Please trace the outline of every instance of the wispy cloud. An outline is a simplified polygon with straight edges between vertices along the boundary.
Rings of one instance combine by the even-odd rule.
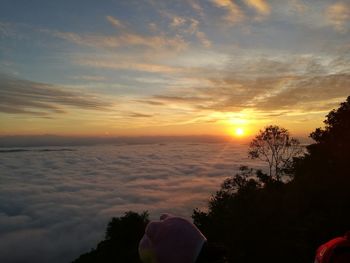
[[[126,26],[118,19],[112,16],[106,16],[107,21],[113,25],[113,26],[117,28],[122,29],[126,28]]]
[[[136,112],[131,112],[127,114],[126,115],[126,116],[134,118],[150,118],[154,116],[151,114],[147,114]]]
[[[121,70],[140,71],[154,73],[176,73],[183,72],[185,69],[181,67],[178,67],[161,64],[150,63],[124,60],[125,61],[119,61],[112,57],[110,58],[95,58],[90,57],[86,58],[78,58],[75,60],[78,64],[91,67],[100,68]]]
[[[253,8],[259,13],[265,15],[269,14],[270,12],[270,7],[268,3],[264,0],[245,0],[245,3],[249,6]]]
[[[67,111],[67,107],[72,107],[89,110],[96,110],[103,111],[108,109],[112,104],[108,101],[101,98],[95,95],[83,92],[69,90],[69,89],[55,85],[35,82],[20,79],[4,75],[0,75],[0,111],[6,113],[16,113],[29,114],[41,116],[46,116],[53,113],[63,113]]]
[[[244,14],[243,12],[237,4],[231,0],[211,0],[212,3],[217,7],[225,10],[227,13],[224,18],[226,20],[229,22],[234,24],[244,19]]]
[[[107,78],[103,76],[91,75],[82,75],[78,76],[74,76],[71,78],[77,80],[90,81],[97,82],[101,81],[105,81],[106,79]]]
[[[208,38],[205,33],[201,31],[197,31],[196,34],[196,36],[198,39],[202,44],[204,46],[208,48],[210,48],[212,45],[212,43]]]
[[[264,0],[244,0],[244,5],[242,4],[240,5],[233,0],[211,0],[211,1],[216,7],[226,10],[226,15],[222,18],[228,22],[232,24],[237,24],[235,23],[241,22],[247,19],[247,13],[245,9],[247,7],[253,8],[259,15],[265,16],[270,14],[271,10],[271,8],[269,4]],[[257,19],[257,17],[254,18]]]
[[[157,50],[158,49],[169,49],[182,50],[186,49],[188,43],[184,39],[179,36],[172,37],[168,37],[160,35],[156,36],[143,36],[138,34],[125,32],[119,36],[115,36],[92,34],[81,34],[70,32],[65,32],[55,31],[49,33],[56,37],[69,41],[78,45],[94,47],[105,48],[114,48],[135,46],[144,47]]]
[[[326,11],[326,15],[329,22],[337,31],[344,33],[348,30],[350,22],[350,4],[346,2],[336,2],[328,7]]]
[[[291,5],[293,11],[295,11],[301,14],[305,13],[308,9],[308,5],[302,0],[289,0],[289,4]]]
[[[256,107],[261,110],[282,109],[290,109],[292,108],[305,111],[314,110],[329,110],[329,106],[326,102],[333,101],[333,105],[347,97],[350,93],[350,74],[332,74],[326,75],[309,77],[307,76],[301,77],[289,82],[287,88],[279,90],[280,91],[256,103]]]
[[[158,105],[169,105],[173,104],[179,107],[216,112],[231,112],[249,109],[260,111],[278,111],[292,109],[307,114],[311,109],[320,110],[319,105],[324,105],[327,99],[334,103],[338,102],[350,93],[350,76],[346,58],[339,58],[329,61],[320,61],[318,57],[302,56],[276,59],[266,58],[253,59],[237,66],[230,68],[219,75],[208,76],[206,80],[206,86],[198,87],[189,87],[185,90],[173,91],[167,94],[157,95],[141,101],[143,103]],[[202,77],[206,75],[198,70],[192,76]],[[325,106],[322,110],[330,110]]]
[[[170,26],[175,27],[175,28],[178,27],[182,26],[186,23],[186,19],[182,17],[178,16],[173,16],[171,17],[172,19]]]
[[[3,38],[8,37],[13,34],[11,29],[10,25],[6,23],[1,23],[0,21],[0,38]]]
[[[204,15],[204,10],[202,6],[201,6],[199,1],[197,0],[187,0],[190,5],[199,15],[199,16],[203,17]]]
[[[183,35],[183,36],[190,35],[188,36],[194,35],[198,40],[204,47],[208,48],[212,46],[212,43],[204,32],[200,30],[200,21],[194,18],[190,17],[185,17],[170,13],[161,9],[160,14],[170,20],[170,27],[178,32],[178,34]]]

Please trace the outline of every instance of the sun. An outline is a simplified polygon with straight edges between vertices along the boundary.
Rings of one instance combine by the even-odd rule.
[[[248,133],[246,129],[243,127],[231,127],[229,130],[229,132],[230,136],[238,138],[244,138],[247,134]]]
[[[237,137],[240,137],[244,135],[245,133],[244,129],[239,127],[240,128],[236,128],[234,132]]]

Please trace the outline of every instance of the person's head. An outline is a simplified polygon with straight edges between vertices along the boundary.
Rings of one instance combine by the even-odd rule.
[[[331,240],[320,246],[317,250],[316,254],[315,263],[350,263],[350,232],[349,232],[343,237],[338,237]]]
[[[168,214],[164,214],[160,217],[160,221],[153,221],[148,224],[146,228],[145,233],[139,244],[139,252],[141,260],[145,263],[195,263],[198,256],[206,240],[204,236],[197,228],[197,227],[187,220],[181,217],[176,217]]]

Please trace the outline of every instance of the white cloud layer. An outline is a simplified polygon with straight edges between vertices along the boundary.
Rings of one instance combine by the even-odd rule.
[[[42,148],[26,148],[28,151],[1,151],[0,167],[1,173],[0,196],[0,263],[21,262],[48,262],[55,263],[68,262],[93,247],[102,239],[106,224],[112,216],[119,216],[129,210],[141,211],[150,210],[151,216],[156,217],[164,211],[189,217],[195,207],[205,207],[208,199],[219,187],[223,179],[236,173],[239,166],[245,164],[256,166],[260,164],[246,159],[246,146],[220,143],[201,143],[197,144],[181,143],[171,143],[169,144],[159,144],[69,147],[72,150],[46,151]],[[58,149],[52,146],[51,150]]]

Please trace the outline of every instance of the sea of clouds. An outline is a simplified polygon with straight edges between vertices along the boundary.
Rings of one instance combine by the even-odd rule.
[[[97,242],[103,239],[106,225],[113,216],[119,216],[130,210],[140,212],[148,210],[152,218],[156,218],[164,212],[190,217],[194,208],[205,208],[210,197],[217,190],[224,179],[237,173],[239,166],[244,165],[261,168],[264,164],[247,159],[247,145],[228,143],[169,143],[161,144],[78,146],[69,147],[0,148],[0,263],[34,262],[38,263],[45,262],[56,263],[69,262],[85,252],[96,246]]]

